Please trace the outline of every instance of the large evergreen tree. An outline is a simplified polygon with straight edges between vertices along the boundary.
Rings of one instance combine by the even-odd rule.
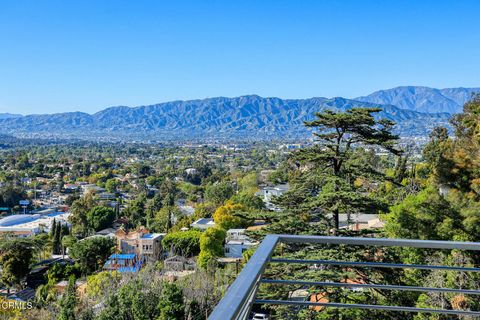
[[[162,291],[162,295],[158,305],[159,310],[160,314],[158,318],[159,320],[163,320],[184,319],[184,305],[183,296],[181,288],[174,283],[169,283],[165,282]]]
[[[73,202],[71,208],[71,214],[69,219],[72,224],[72,230],[73,234],[83,237],[87,235],[89,230],[88,229],[87,213],[94,205],[94,201],[92,193],[87,193],[85,196]]]
[[[112,208],[101,206],[96,206],[87,212],[87,220],[89,228],[95,231],[98,231],[111,226],[115,219],[115,212]]]
[[[29,273],[31,264],[33,260],[35,251],[35,246],[33,240],[27,239],[16,238],[14,239],[0,239],[0,262],[1,272],[0,281],[8,288],[20,285],[21,280]]]
[[[62,224],[59,220],[58,222],[56,222],[54,227],[55,229],[53,236],[53,254],[60,254],[61,252],[61,246],[62,228]]]
[[[315,145],[301,150],[293,155],[291,162],[296,166],[292,176],[292,189],[278,202],[285,208],[297,212],[332,218],[334,231],[339,230],[339,214],[363,213],[367,212],[374,213],[382,204],[368,195],[365,189],[365,181],[385,179],[384,175],[375,167],[370,158],[371,154],[363,151],[368,148],[386,151],[395,155],[402,154],[395,146],[398,137],[391,132],[394,123],[385,119],[376,120],[374,115],[382,109],[370,108],[355,108],[342,112],[327,110],[316,114],[316,119],[305,123],[306,126],[315,130],[314,135],[316,139]]]
[[[64,294],[60,302],[61,310],[60,308],[60,313],[58,317],[59,320],[73,320],[77,319],[75,310],[77,301],[75,284],[76,280],[73,275],[69,278],[69,282]]]
[[[70,256],[77,260],[76,262],[83,274],[88,274],[98,270],[101,268],[109,256],[114,252],[115,246],[115,241],[110,238],[104,237],[93,237],[84,239],[73,244],[70,248]]]

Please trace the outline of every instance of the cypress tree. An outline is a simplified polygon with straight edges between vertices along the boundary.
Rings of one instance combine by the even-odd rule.
[[[61,242],[62,223],[59,221],[56,223],[55,230],[53,244],[54,255],[55,254],[59,254]]]
[[[60,302],[61,310],[58,319],[61,320],[75,320],[76,318],[75,313],[75,309],[77,302],[75,283],[75,276],[71,275],[69,279],[69,282],[61,301]]]
[[[69,229],[67,225],[64,225],[60,223],[60,234],[58,246],[59,246],[59,254],[64,254],[64,245],[63,247],[62,241],[64,237],[65,236],[69,235]]]
[[[50,238],[53,239],[55,238],[56,224],[56,219],[54,218],[51,225],[50,230]]]
[[[57,237],[57,223],[55,218],[54,218],[51,225],[50,232],[50,237],[52,245],[52,254],[55,254],[57,245],[56,241]]]

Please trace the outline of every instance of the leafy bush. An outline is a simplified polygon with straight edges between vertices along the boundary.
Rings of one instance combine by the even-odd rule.
[[[115,219],[115,213],[113,209],[106,207],[100,206],[96,206],[87,212],[87,221],[90,228],[97,231],[110,227]]]
[[[214,227],[216,228],[210,228],[205,231],[200,238],[200,254],[198,258],[198,265],[203,268],[207,268],[210,263],[216,257],[223,256],[223,243],[226,237],[226,231],[221,228]]]
[[[89,274],[102,268],[108,257],[114,252],[115,246],[115,242],[113,239],[105,237],[92,237],[79,241],[72,245],[69,252],[70,256],[74,258],[79,267],[84,274]]]
[[[162,241],[162,245],[165,250],[170,250],[172,253],[188,257],[198,255],[200,251],[200,239],[202,232],[195,230],[190,230],[182,232],[184,231],[173,232],[166,235]]]

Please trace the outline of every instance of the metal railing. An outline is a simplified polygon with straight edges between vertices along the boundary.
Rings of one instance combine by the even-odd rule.
[[[296,301],[292,300],[264,300],[255,298],[260,283],[314,286],[375,289],[412,291],[453,293],[471,295],[480,295],[480,290],[408,286],[375,284],[328,282],[297,280],[287,280],[261,279],[268,263],[293,263],[331,265],[351,267],[390,268],[404,268],[426,270],[437,270],[467,272],[480,272],[480,268],[455,266],[406,264],[370,262],[359,262],[324,260],[308,260],[271,258],[278,243],[324,244],[387,247],[403,247],[448,250],[480,251],[480,243],[420,240],[391,239],[317,236],[289,235],[267,235],[260,245],[209,317],[210,320],[247,320],[253,304],[285,305],[309,307],[319,307],[348,308],[421,313],[433,313],[455,315],[464,315],[480,317],[480,311],[426,308],[398,306],[325,302]]]

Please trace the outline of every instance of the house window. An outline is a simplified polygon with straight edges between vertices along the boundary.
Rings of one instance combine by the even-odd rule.
[[[229,249],[231,248],[227,247],[225,249],[225,253],[229,253],[231,251]]]

